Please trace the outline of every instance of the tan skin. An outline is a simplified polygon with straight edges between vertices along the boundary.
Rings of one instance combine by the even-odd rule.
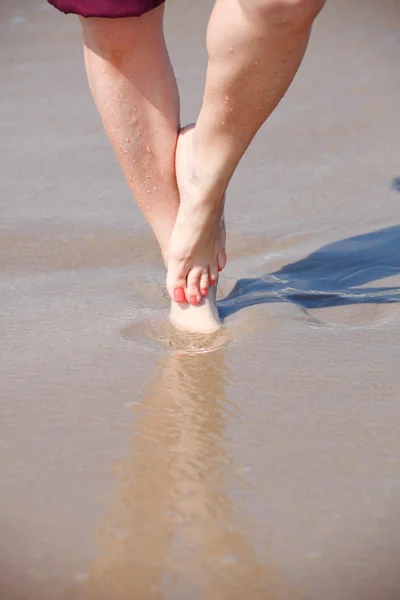
[[[222,222],[226,188],[241,158],[257,132],[283,97],[294,77],[304,55],[314,20],[323,6],[325,0],[216,0],[208,27],[206,41],[209,58],[203,103],[195,127],[179,132],[179,96],[163,33],[163,6],[155,9],[138,18],[112,19],[82,19],[87,73],[91,89],[105,128],[130,188],[157,239],[168,269],[166,284],[172,301],[181,305],[182,313],[174,307],[174,321],[179,327],[180,313],[184,323],[208,321],[215,330],[220,324],[215,309],[215,298],[207,292],[226,264],[225,233]]]

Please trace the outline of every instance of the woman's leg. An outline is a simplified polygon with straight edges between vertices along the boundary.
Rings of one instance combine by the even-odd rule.
[[[293,79],[305,52],[313,21],[324,4],[324,0],[217,0],[209,23],[206,41],[209,59],[203,104],[195,128],[181,136],[178,142],[177,176],[181,202],[176,224],[170,241],[167,286],[171,297],[180,287],[194,304],[200,299],[201,290],[207,287],[209,278],[216,279],[219,268],[223,268],[226,260],[223,237],[220,230],[224,193],[238,163],[256,133],[280,101]]]
[[[90,87],[106,131],[130,188],[159,243],[165,262],[168,258],[168,247],[179,206],[179,196],[175,172],[175,150],[179,127],[179,96],[174,75],[165,44],[163,30],[163,6],[146,13],[140,17],[110,19],[106,18],[82,18],[86,67]],[[174,324],[183,329],[208,332],[218,330],[220,323],[215,305],[215,290],[197,307],[188,306],[183,290],[181,294],[172,292],[172,305],[171,318]]]
[[[174,75],[165,44],[163,32],[163,5],[138,17],[110,19],[104,18],[81,18],[83,30],[85,62],[90,87],[104,126],[129,186],[143,213],[156,236],[166,261],[169,241],[179,206],[179,196],[176,183],[174,160],[176,141],[179,128],[179,97]]]

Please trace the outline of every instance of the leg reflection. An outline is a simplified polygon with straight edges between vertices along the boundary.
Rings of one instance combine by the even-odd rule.
[[[119,600],[153,600],[173,598],[214,599],[230,598],[271,599],[276,597],[263,560],[258,558],[250,537],[254,532],[241,514],[235,500],[248,487],[228,452],[230,444],[228,423],[233,424],[241,409],[227,402],[225,391],[233,376],[225,364],[224,349],[211,354],[162,357],[148,383],[143,403],[137,409],[130,455],[118,468],[118,497],[98,535],[100,552],[92,567],[90,583],[93,598]]]

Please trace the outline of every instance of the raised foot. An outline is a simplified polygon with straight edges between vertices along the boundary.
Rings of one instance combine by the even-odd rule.
[[[218,272],[224,268],[226,263],[225,244],[225,228],[223,219],[224,197],[224,191],[217,190],[194,179],[192,163],[192,150],[194,126],[189,126],[182,129],[178,137],[176,153],[176,173],[181,202],[177,218],[168,249],[168,263],[167,288],[172,300],[178,303],[189,303],[197,306],[207,294],[210,287],[218,279]]]

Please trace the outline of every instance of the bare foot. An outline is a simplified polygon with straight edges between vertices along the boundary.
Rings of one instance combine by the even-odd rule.
[[[212,190],[201,182],[196,180],[192,174],[191,162],[192,158],[192,142],[194,126],[192,125],[181,130],[178,139],[176,151],[176,173],[178,186],[180,194],[180,206],[174,229],[170,240],[168,252],[168,265],[167,288],[172,300],[178,303],[189,303],[196,306],[207,294],[210,286],[217,282],[218,272],[224,268],[226,263],[225,244],[225,228],[223,220],[224,198],[224,192]]]
[[[221,324],[216,305],[216,301],[217,283],[209,291],[206,297],[203,298],[198,305],[194,306],[188,303],[181,303],[171,302],[171,308],[170,319],[173,325],[178,329],[186,331],[206,334],[216,332],[221,328]]]
[[[181,207],[171,239],[168,252],[168,271],[167,286],[170,294],[174,300],[171,305],[171,321],[179,329],[195,332],[210,333],[217,331],[221,326],[216,304],[218,273],[225,265],[225,225],[223,217],[223,200],[209,210],[205,202],[203,215],[199,190],[188,178],[193,125],[183,129],[179,135],[176,156],[177,179],[181,197]],[[208,235],[202,240],[202,226],[204,222],[208,229]],[[191,304],[185,300],[192,295]],[[181,295],[175,295],[180,288]]]

